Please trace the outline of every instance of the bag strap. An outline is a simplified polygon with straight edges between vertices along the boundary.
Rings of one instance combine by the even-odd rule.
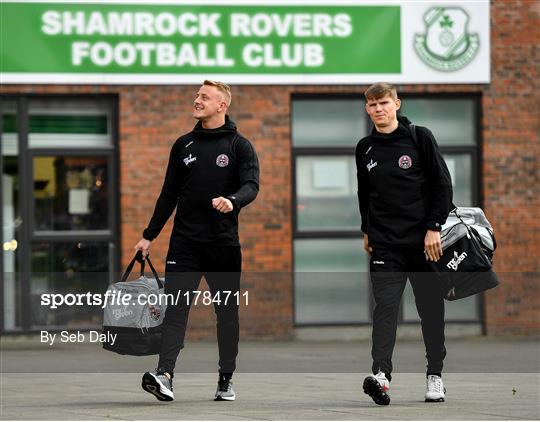
[[[133,269],[135,262],[140,262],[141,264],[141,274],[139,275],[143,276],[144,275],[143,268],[144,270],[142,256],[142,251],[138,250],[126,269],[120,281],[122,282],[126,281],[129,275]]]
[[[415,125],[411,123],[410,125],[409,123],[409,129],[411,137],[416,148],[419,153],[421,161],[422,161],[422,167],[425,172],[426,166],[425,151],[425,147],[424,145],[420,143],[418,136],[417,129]],[[448,212],[452,212],[456,210],[456,205],[452,202],[451,206],[454,208]]]
[[[420,144],[418,137],[417,130],[415,125],[411,123],[409,126],[410,135],[413,141],[415,147],[419,152],[422,161],[422,165],[425,166],[425,162],[424,151]]]
[[[159,288],[161,289],[164,287],[155,269],[150,260],[149,255],[147,255],[146,260],[148,263],[152,272],[157,283]],[[143,259],[142,266],[143,272],[144,270],[144,261]]]
[[[141,264],[140,275],[142,277],[144,276],[145,262],[147,260],[159,288],[163,288],[163,284],[160,279],[155,269],[150,260],[149,255],[145,258],[142,257],[142,251],[138,250],[134,257],[131,261],[123,275],[120,281],[125,282],[129,276],[129,275],[133,269],[135,262],[139,262]]]

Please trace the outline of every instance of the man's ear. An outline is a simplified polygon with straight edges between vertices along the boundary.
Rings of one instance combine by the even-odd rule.
[[[401,101],[399,98],[395,100],[396,106],[396,110],[399,110],[401,106]]]

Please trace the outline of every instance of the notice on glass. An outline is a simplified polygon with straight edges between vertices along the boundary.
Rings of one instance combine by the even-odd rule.
[[[69,214],[82,215],[89,214],[90,210],[89,207],[90,191],[87,189],[69,189]]]
[[[348,184],[348,180],[347,176],[348,172],[348,166],[346,161],[338,160],[318,160],[313,162],[313,184],[315,189],[346,189]]]

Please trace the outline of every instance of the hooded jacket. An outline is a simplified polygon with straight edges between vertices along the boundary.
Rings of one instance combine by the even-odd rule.
[[[414,141],[410,132],[410,122],[405,116],[399,116],[397,129],[388,134],[380,133],[374,127],[370,135],[360,140],[356,149],[356,158],[359,206],[362,220],[361,230],[368,235],[370,245],[397,248],[423,248],[427,229],[439,231],[452,208],[452,185],[449,172],[432,133],[428,128],[416,126],[418,145]]]
[[[238,215],[241,209],[254,200],[259,190],[259,164],[255,149],[249,141],[238,133],[234,122],[227,115],[225,125],[215,129],[205,129],[199,121],[192,131],[178,138],[172,146],[164,182],[152,217],[142,236],[149,241],[155,239],[176,207],[177,209],[172,233],[171,241],[180,240],[198,243],[207,243],[211,242],[215,245],[228,246],[239,246],[238,227]],[[212,199],[220,196],[228,198],[233,204],[234,210],[228,213],[222,213],[212,207]]]

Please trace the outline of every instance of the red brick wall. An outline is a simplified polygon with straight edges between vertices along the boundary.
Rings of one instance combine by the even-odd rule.
[[[495,227],[498,241],[500,246],[496,256],[496,268],[503,276],[503,282],[499,288],[486,294],[486,326],[488,333],[497,334],[517,333],[522,334],[540,333],[540,222],[539,218],[540,198],[540,183],[538,158],[540,154],[539,134],[540,128],[538,116],[539,66],[540,61],[539,44],[540,4],[536,1],[496,1],[492,3],[491,16],[492,64],[492,84],[484,89],[484,186],[485,208]],[[537,273],[527,275],[526,271]]]
[[[536,1],[498,1],[491,4],[492,82],[488,85],[410,85],[398,86],[401,93],[421,92],[425,93],[452,92],[480,93],[482,97],[483,178],[482,191],[486,213],[494,225],[499,245],[496,255],[496,267],[503,281],[500,287],[486,294],[485,319],[488,334],[531,334],[540,332],[539,267],[540,223],[537,215],[540,204],[538,157],[540,152],[537,104],[534,100],[538,90],[538,43],[539,7]],[[328,93],[347,92],[361,93],[366,86],[234,86],[231,115],[244,135],[254,143],[261,163],[261,190],[256,202],[242,211],[240,233],[243,249],[245,275],[242,288],[249,290],[250,304],[241,308],[241,328],[243,337],[288,338],[292,336],[292,233],[290,99],[291,93],[308,92]],[[123,266],[132,258],[133,249],[150,217],[161,186],[170,148],[177,136],[190,130],[194,123],[190,108],[197,86],[63,86],[28,85],[1,87],[3,93],[116,93],[119,98],[120,189],[122,261]],[[211,308],[200,306],[191,312],[188,338],[213,337],[215,324]],[[159,270],[163,270],[172,219],[152,245],[152,254]],[[523,272],[537,272],[536,277]]]

